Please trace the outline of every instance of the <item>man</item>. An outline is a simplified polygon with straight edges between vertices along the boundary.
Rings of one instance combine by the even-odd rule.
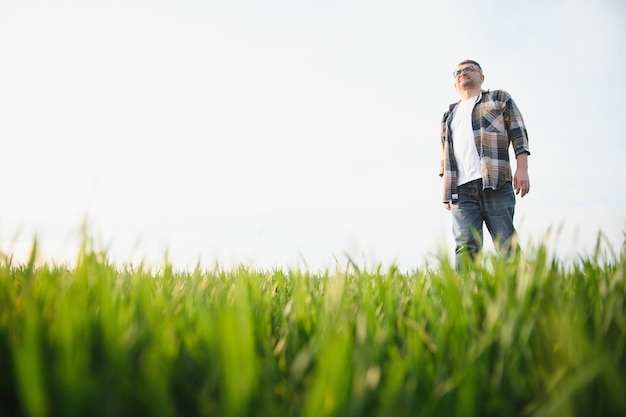
[[[530,154],[526,129],[521,113],[509,94],[503,90],[487,91],[481,90],[484,78],[481,66],[474,60],[466,60],[458,64],[454,73],[455,87],[460,95],[460,101],[451,105],[444,114],[441,125],[442,156],[439,174],[443,179],[443,206],[452,213],[457,270],[462,270],[463,259],[473,260],[482,249],[483,223],[486,225],[498,252],[510,255],[516,246],[516,233],[513,223],[515,204],[515,195],[525,196],[530,188],[527,158]],[[509,157],[510,144],[517,160],[515,174],[512,178]]]

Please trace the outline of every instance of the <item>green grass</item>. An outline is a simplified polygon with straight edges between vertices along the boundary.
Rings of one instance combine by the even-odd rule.
[[[458,275],[445,256],[410,274],[393,267],[368,271],[349,261],[345,268],[319,273],[297,270],[257,270],[243,266],[232,269],[177,271],[167,264],[157,271],[140,266],[115,267],[104,253],[83,246],[74,267],[36,263],[36,243],[30,263],[16,265],[6,256],[0,263],[0,416],[305,416],[623,416],[626,409],[626,278],[625,248],[613,255],[599,245],[596,254],[566,265],[550,256],[547,247],[530,248],[513,261],[488,256],[466,274]]]

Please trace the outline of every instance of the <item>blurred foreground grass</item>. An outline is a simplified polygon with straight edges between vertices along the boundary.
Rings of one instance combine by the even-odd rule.
[[[139,266],[115,267],[103,253],[83,247],[74,266],[35,265],[36,243],[30,263],[16,266],[5,256],[0,264],[0,416],[307,416],[613,416],[626,414],[626,278],[625,251],[610,256],[599,246],[595,256],[583,258],[567,267],[549,256],[545,245],[529,250],[513,261],[489,257],[466,274],[458,275],[444,256],[434,266],[403,274],[396,267],[367,271],[350,262],[344,270],[314,274],[299,270],[260,271],[248,268],[176,271],[169,264],[156,271]]]

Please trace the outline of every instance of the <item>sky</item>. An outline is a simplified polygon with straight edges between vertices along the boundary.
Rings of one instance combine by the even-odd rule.
[[[395,265],[409,271],[454,250],[450,216],[441,202],[439,126],[443,112],[458,98],[451,72],[462,59],[477,59],[485,73],[484,88],[508,90],[524,116],[529,136],[531,192],[517,201],[515,221],[522,247],[531,248],[545,241],[558,258],[574,259],[592,252],[600,234],[607,249],[620,253],[626,231],[624,95],[626,91],[626,4],[620,0],[497,1],[305,0],[0,0],[0,252],[16,261],[26,260],[36,237],[40,262],[73,262],[84,235],[113,261],[125,264],[170,262],[179,269],[201,266],[322,269],[346,264],[348,259],[367,267]],[[485,250],[494,250],[486,231]]]

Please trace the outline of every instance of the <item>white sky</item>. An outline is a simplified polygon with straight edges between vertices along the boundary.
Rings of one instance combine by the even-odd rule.
[[[622,0],[578,0],[507,2],[496,0],[471,1],[333,0],[123,0],[0,0],[0,250],[21,260],[37,235],[44,259],[69,260],[76,256],[82,220],[88,219],[90,237],[116,261],[161,261],[166,251],[176,267],[248,264],[263,268],[299,266],[316,269],[345,263],[348,254],[359,264],[396,264],[405,270],[419,267],[432,255],[453,249],[450,214],[442,209],[439,164],[439,122],[444,109],[458,98],[450,71],[466,57],[480,62],[486,74],[484,88],[509,90],[520,108],[529,130],[531,193],[517,203],[516,222],[523,247],[541,241],[550,229],[551,246],[564,258],[591,251],[601,230],[618,252],[626,231],[624,96],[626,89],[626,6]]]

